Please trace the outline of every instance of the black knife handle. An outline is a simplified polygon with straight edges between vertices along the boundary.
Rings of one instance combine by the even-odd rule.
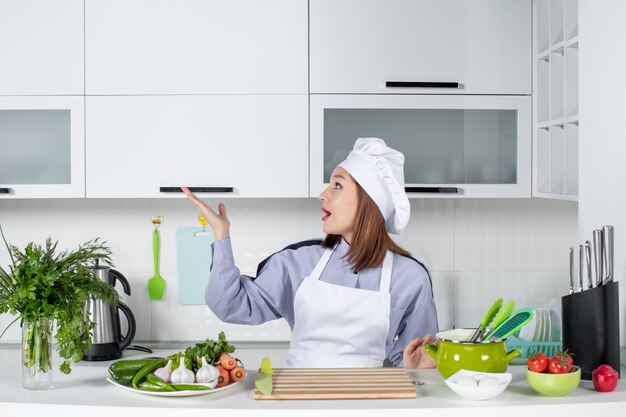
[[[428,82],[400,81],[386,81],[386,87],[412,88],[460,88],[460,82],[454,82],[432,81]]]
[[[405,192],[422,193],[458,193],[460,192],[459,188],[455,187],[414,187],[408,186],[410,187],[405,187]]]
[[[230,187],[226,186],[227,187],[188,187],[191,192],[198,193],[234,193],[234,187]],[[159,191],[162,193],[175,193],[182,192],[181,187],[160,187]]]
[[[13,194],[13,189],[11,188],[6,187],[2,187],[1,189],[0,187],[0,194]]]

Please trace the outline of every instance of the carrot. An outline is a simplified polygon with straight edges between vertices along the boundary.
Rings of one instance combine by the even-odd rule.
[[[218,383],[216,387],[220,387],[228,385],[230,382],[230,376],[229,371],[224,368],[220,365],[217,365],[217,368],[220,374],[218,378]]]
[[[244,379],[246,375],[246,372],[244,368],[239,366],[234,367],[231,371],[230,369],[230,374],[232,381],[236,382],[240,381]]]
[[[231,370],[237,366],[237,363],[235,358],[223,352],[220,356],[219,361],[220,365],[222,365],[225,369],[230,371]]]

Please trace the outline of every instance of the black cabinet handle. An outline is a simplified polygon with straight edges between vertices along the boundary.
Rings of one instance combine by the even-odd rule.
[[[0,188],[0,194],[13,194],[13,189],[11,188]]]
[[[393,87],[416,88],[460,88],[460,82],[422,82],[400,81],[386,81],[386,87]]]
[[[234,187],[188,187],[191,192],[198,193],[234,193]],[[159,191],[163,193],[171,193],[182,192],[181,187],[160,187]]]
[[[405,192],[422,193],[459,193],[459,189],[456,187],[405,187]]]

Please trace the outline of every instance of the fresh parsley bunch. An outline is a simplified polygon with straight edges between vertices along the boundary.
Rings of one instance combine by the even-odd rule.
[[[111,266],[110,249],[97,238],[81,244],[76,250],[57,253],[57,243],[48,236],[44,247],[31,242],[22,250],[15,246],[8,244],[0,226],[0,233],[11,258],[11,265],[6,270],[0,266],[0,313],[10,313],[18,316],[9,326],[19,319],[32,322],[37,320],[46,319],[56,323],[56,331],[55,338],[58,343],[57,349],[61,357],[65,359],[59,369],[66,374],[71,372],[70,361],[79,362],[91,345],[91,331],[95,325],[91,318],[83,312],[84,303],[91,297],[101,299],[116,306],[119,301],[118,294],[111,285],[98,279],[87,265],[97,260]],[[42,364],[44,369],[49,369],[49,364]]]
[[[195,372],[202,366],[201,358],[205,357],[208,363],[214,365],[219,364],[219,358],[222,353],[232,353],[235,351],[235,347],[227,342],[224,332],[220,332],[218,335],[218,340],[207,339],[203,342],[196,343],[195,346],[187,347],[184,352],[179,352],[169,356],[166,358],[172,360],[172,369],[177,369],[181,357],[185,357],[185,366],[189,369]]]

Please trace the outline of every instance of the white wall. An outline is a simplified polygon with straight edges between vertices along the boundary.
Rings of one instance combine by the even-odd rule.
[[[441,329],[475,326],[493,300],[499,297],[516,300],[519,306],[547,306],[550,299],[566,294],[568,289],[568,263],[567,248],[577,241],[577,203],[536,199],[423,199],[412,202],[413,215],[409,227],[397,241],[425,264],[431,272]],[[116,268],[130,280],[133,296],[122,298],[134,310],[139,328],[135,341],[201,340],[224,330],[230,340],[289,340],[288,326],[281,320],[254,327],[220,323],[206,306],[183,306],[178,303],[175,232],[177,227],[196,226],[197,211],[191,203],[182,199],[149,200],[145,199],[113,200],[8,200],[0,201],[0,222],[10,242],[21,247],[31,240],[42,244],[47,236],[60,240],[60,248],[74,248],[80,243],[99,236],[109,242]],[[236,262],[243,273],[254,275],[258,261],[288,244],[308,238],[321,236],[320,203],[315,199],[243,199],[226,201],[232,225],[232,236]],[[165,219],[160,229],[162,246],[161,275],[168,281],[168,292],[165,301],[149,301],[147,293],[147,281],[152,276],[151,213],[160,213]],[[19,341],[19,326],[13,325],[2,341]],[[7,251],[0,247],[0,265],[8,265]],[[12,319],[6,315],[0,318],[0,331]]]
[[[626,14],[626,2],[613,0],[579,0],[579,102],[580,116],[579,139],[579,240],[583,241],[592,237],[592,230],[607,224],[615,225],[615,279],[620,282],[620,336],[622,346],[626,346],[626,290],[623,279],[626,274],[626,197],[624,190],[626,178],[626,139],[624,122],[626,118],[626,55],[622,47],[626,41],[626,26],[623,21]]]

